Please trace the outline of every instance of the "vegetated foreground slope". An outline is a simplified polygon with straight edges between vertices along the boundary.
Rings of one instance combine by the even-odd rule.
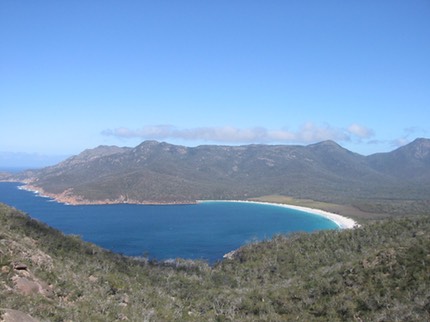
[[[280,145],[210,146],[200,146],[192,148],[153,141],[146,141],[134,148],[102,147],[86,151],[55,166],[22,174],[21,179],[30,179],[33,185],[42,188],[47,193],[77,196],[84,202],[100,201],[121,202],[188,202],[203,199],[244,199],[274,194],[347,204],[359,203],[363,200],[390,200],[394,199],[409,200],[428,200],[430,193],[430,139],[418,139],[408,145],[389,153],[381,153],[366,157],[347,150],[330,140],[306,146]]]
[[[426,216],[412,216],[406,219],[392,219],[365,225],[354,230],[324,231],[312,234],[297,234],[289,237],[279,236],[269,241],[245,246],[236,253],[233,259],[223,261],[211,268],[205,262],[178,260],[162,263],[135,260],[107,252],[74,236],[67,236],[34,220],[11,208],[0,204],[0,263],[1,275],[0,292],[1,314],[19,311],[40,320],[59,321],[113,321],[117,320],[144,321],[279,321],[291,320],[312,321],[429,321],[430,314],[430,218]]]

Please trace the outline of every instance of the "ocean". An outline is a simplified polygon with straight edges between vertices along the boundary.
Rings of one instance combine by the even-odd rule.
[[[271,205],[242,202],[204,202],[193,205],[134,205],[128,204],[106,205],[81,205],[75,206],[58,203],[49,198],[40,196],[32,192],[20,189],[21,183],[0,182],[0,202],[10,205],[51,226],[67,234],[79,235],[83,240],[92,242],[108,250],[130,256],[144,256],[151,259],[164,260],[179,258],[205,260],[212,264],[222,259],[223,255],[250,242],[268,239],[277,234],[286,234],[294,232],[309,232],[326,229],[338,229],[338,225],[326,218],[301,211]]]

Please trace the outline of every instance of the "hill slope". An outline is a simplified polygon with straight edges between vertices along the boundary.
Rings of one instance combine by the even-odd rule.
[[[77,197],[75,201],[87,203],[99,201],[106,202],[191,202],[201,199],[244,199],[274,194],[341,203],[351,203],[355,200],[364,199],[427,199],[430,194],[430,139],[418,139],[410,144],[392,152],[373,155],[366,157],[346,150],[331,140],[306,146],[278,145],[214,146],[200,146],[193,148],[152,141],[146,141],[134,148],[102,147],[86,151],[55,166],[32,172],[21,174],[21,178],[30,179],[32,185],[42,189],[47,193],[71,197]]]
[[[414,182],[428,182],[430,179],[430,139],[416,139],[416,140],[409,144],[389,153],[380,153],[372,155],[368,157],[369,163],[375,170],[394,176],[403,180]]]
[[[289,237],[280,236],[270,241],[245,246],[237,252],[232,260],[226,260],[213,267],[201,262],[178,260],[168,263],[159,263],[131,259],[107,252],[74,236],[67,236],[30,218],[16,210],[0,204],[0,314],[20,311],[16,315],[30,314],[35,319],[54,321],[113,321],[118,320],[141,321],[281,321],[290,320],[313,321],[395,321],[428,321],[430,317],[430,217],[418,217],[383,221],[352,230],[319,232],[314,234],[299,234]]]

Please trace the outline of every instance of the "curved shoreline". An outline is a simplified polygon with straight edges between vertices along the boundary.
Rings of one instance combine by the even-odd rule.
[[[164,202],[148,200],[149,201],[141,201],[125,198],[125,197],[113,200],[109,199],[101,200],[88,200],[83,197],[77,195],[73,195],[70,189],[66,190],[60,194],[50,193],[43,190],[43,188],[26,183],[17,181],[19,183],[23,183],[17,188],[19,189],[28,191],[32,192],[41,197],[49,198],[56,202],[71,206],[86,205],[113,205],[122,204],[145,205],[187,205],[196,204],[196,201],[178,201]]]
[[[89,201],[79,197],[70,195],[67,190],[62,194],[53,194],[47,193],[41,188],[22,181],[23,185],[18,188],[33,192],[41,196],[51,198],[57,202],[58,202],[70,205],[119,204],[125,204],[160,205],[168,205],[191,204],[210,202],[225,202],[248,203],[260,204],[288,208],[324,217],[332,221],[341,229],[352,229],[360,226],[356,221],[348,217],[326,211],[319,209],[294,205],[261,201],[245,200],[200,200],[194,201],[172,202],[159,202],[149,201],[143,202],[132,200],[113,200],[93,201]]]
[[[348,217],[325,211],[319,209],[293,205],[277,203],[257,201],[241,200],[198,200],[197,203],[212,202],[229,202],[250,203],[268,205],[287,208],[297,210],[316,215],[321,216],[330,220],[336,224],[341,229],[351,229],[356,228],[360,226],[356,221]]]
[[[208,203],[215,202],[224,203],[228,202],[233,203],[245,203],[266,205],[297,210],[306,213],[323,217],[333,222],[341,229],[353,229],[361,226],[356,221],[348,217],[319,209],[282,203],[248,200],[197,200],[193,202],[187,202],[186,204]],[[179,203],[166,203],[130,202],[130,200],[127,202],[109,201],[89,202],[86,200],[80,200],[76,202],[77,200],[68,196],[67,201],[63,198],[59,198],[59,195],[47,194],[41,188],[27,184],[23,182],[19,182],[24,184],[17,188],[20,189],[30,191],[40,196],[50,198],[55,201],[66,204],[73,205],[82,204],[80,205],[101,204],[115,204],[126,203],[130,204],[155,205],[181,204]],[[239,249],[235,249],[223,255],[223,259],[233,259]],[[68,201],[73,201],[70,203],[66,202]]]

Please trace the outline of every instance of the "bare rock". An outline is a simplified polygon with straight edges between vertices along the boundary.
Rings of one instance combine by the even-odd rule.
[[[37,249],[37,250],[30,255],[30,259],[33,264],[43,269],[48,271],[52,271],[53,267],[53,262],[51,256]]]
[[[28,269],[27,265],[19,262],[17,262],[13,264],[13,268],[16,270],[26,270]]]
[[[94,283],[98,281],[98,278],[96,276],[92,275],[89,276],[89,281],[92,283]]]
[[[52,290],[45,282],[37,280],[32,280],[25,277],[15,276],[11,279],[14,283],[14,287],[16,291],[25,295],[42,294],[40,295],[48,296],[52,295]]]
[[[34,318],[31,316],[21,311],[9,309],[1,309],[0,321],[3,322],[39,322],[39,320]]]

